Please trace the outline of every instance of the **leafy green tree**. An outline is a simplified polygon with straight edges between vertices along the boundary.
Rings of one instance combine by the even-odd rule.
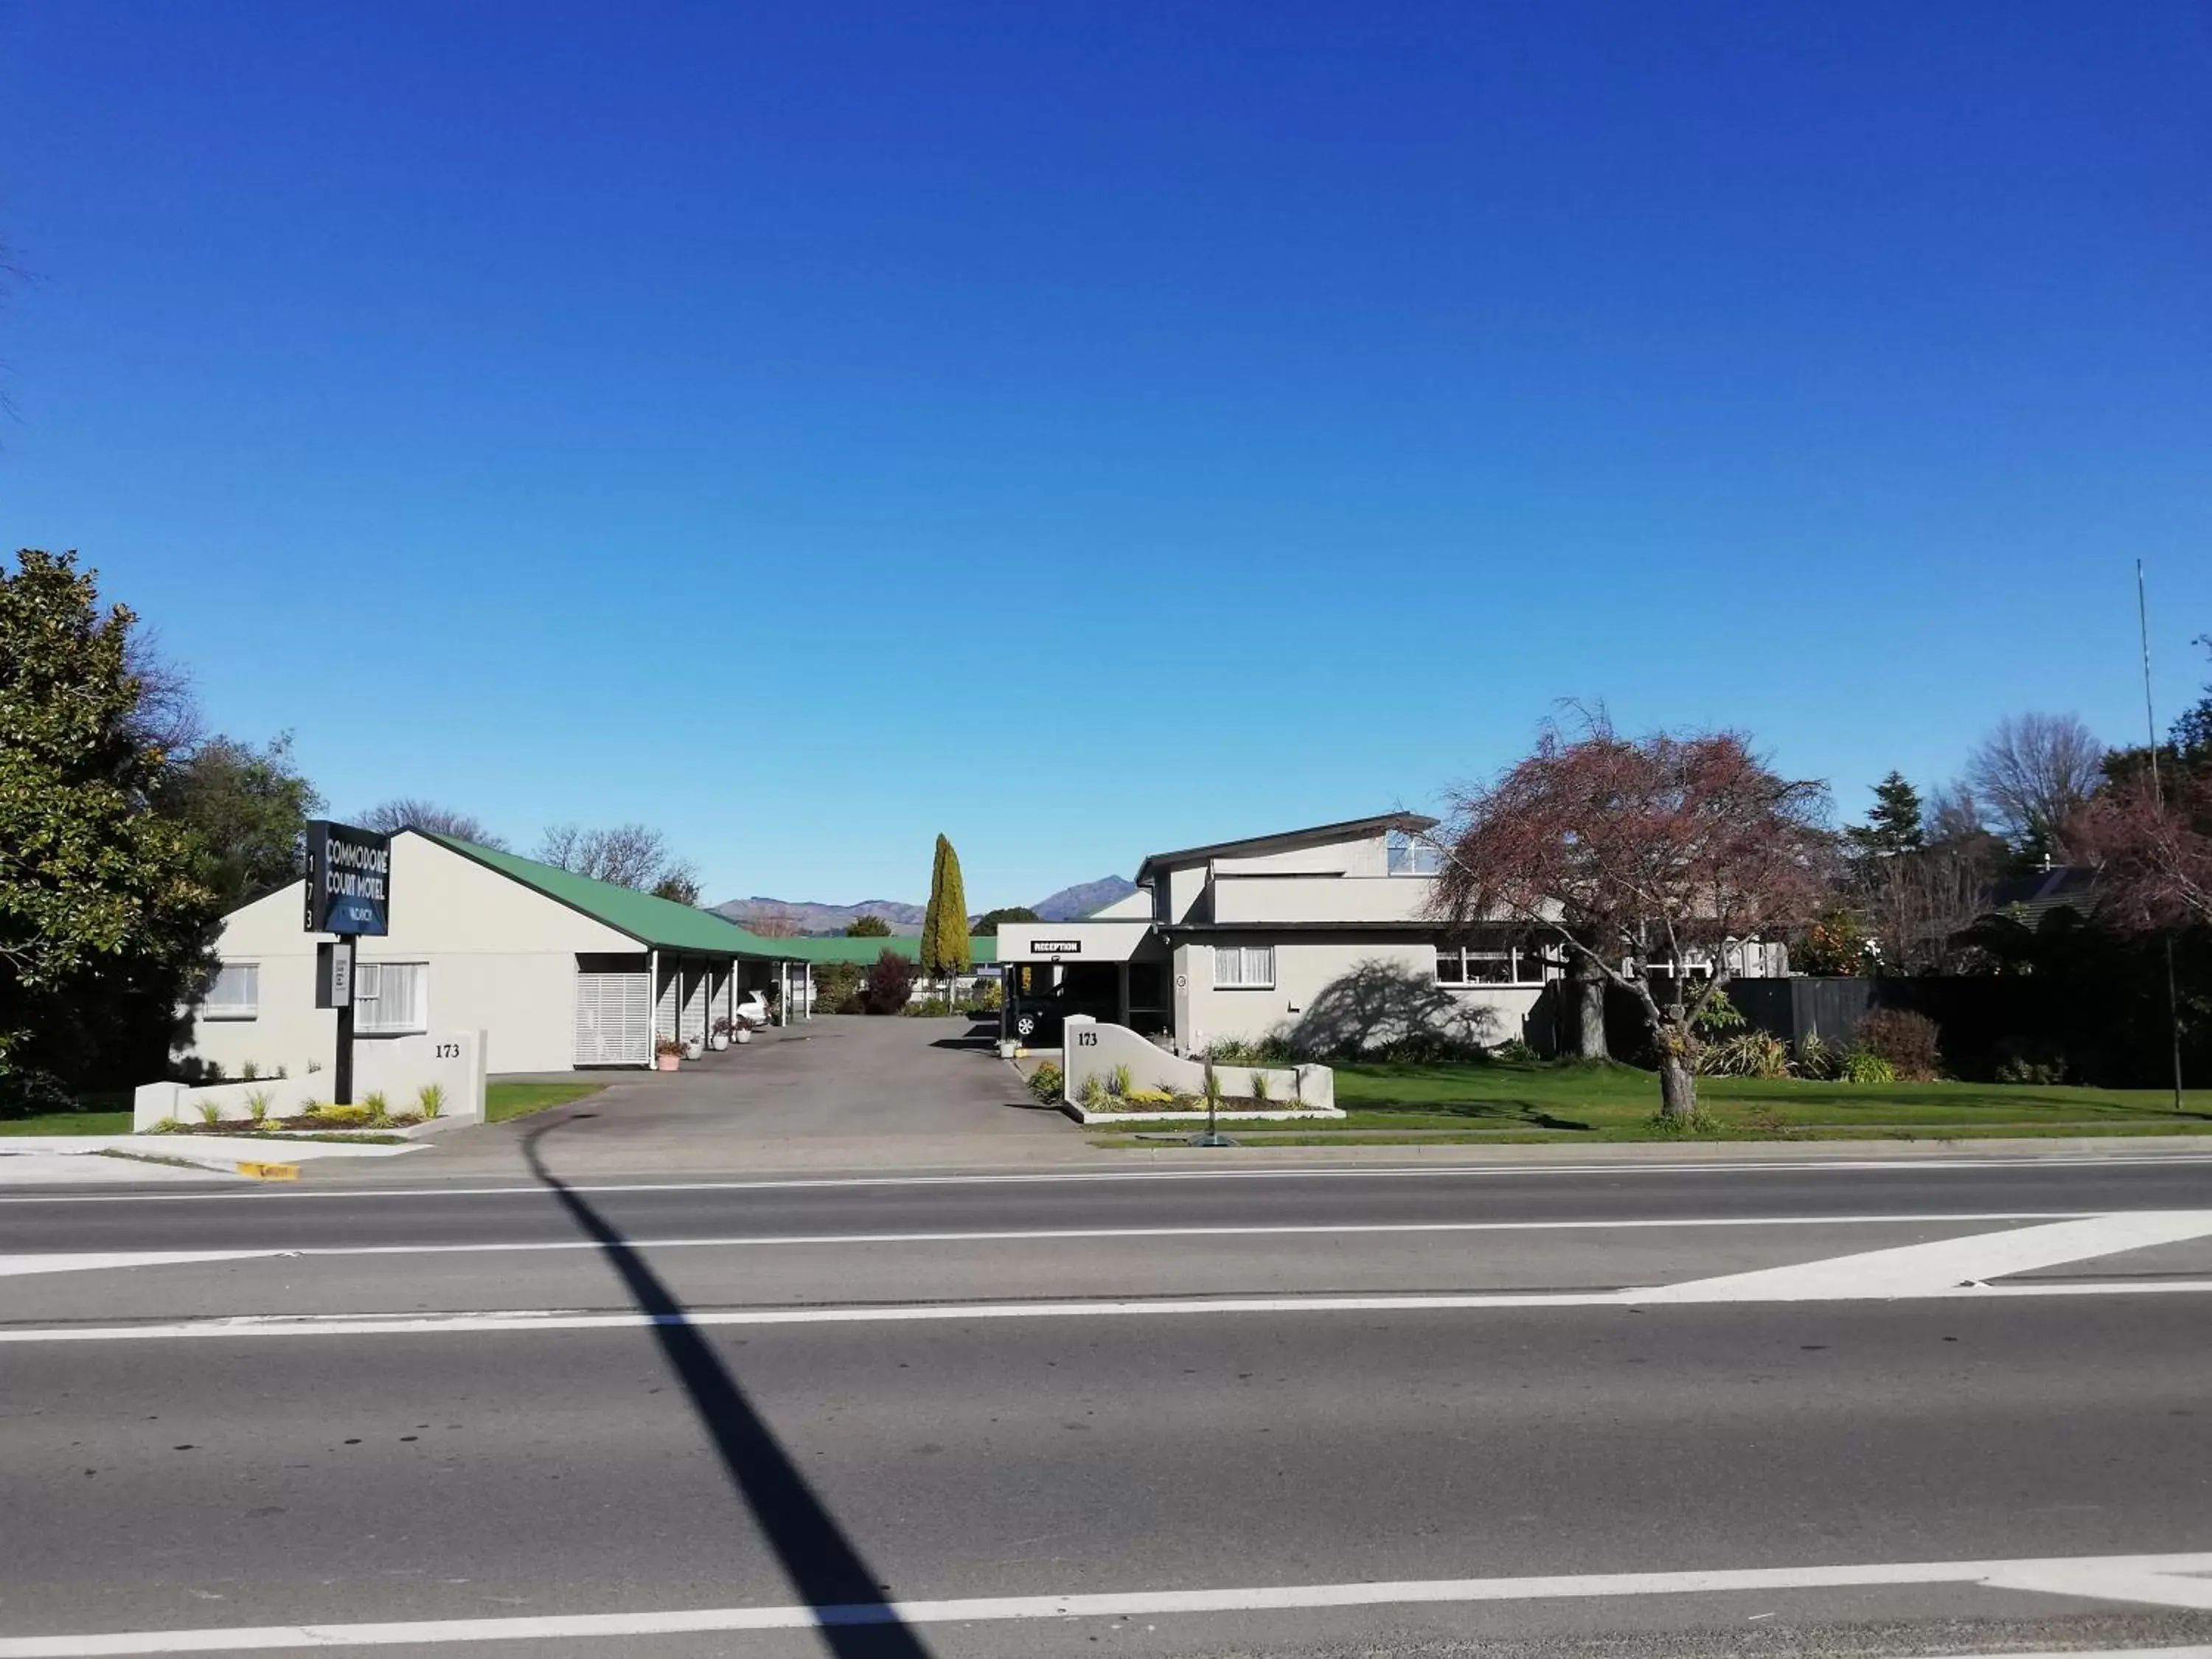
[[[957,856],[948,839],[941,834],[937,840],[930,894],[926,908],[921,945],[921,965],[925,975],[948,978],[972,966],[963,885]]]
[[[845,930],[846,936],[855,938],[877,938],[890,936],[891,930],[889,924],[884,918],[872,914],[861,916],[852,921]]]
[[[189,830],[198,853],[197,873],[224,913],[274,890],[303,874],[305,825],[323,809],[323,799],[293,763],[290,733],[284,733],[260,750],[222,735],[201,743],[186,759],[164,769],[151,787],[150,799],[155,810]]]
[[[1864,825],[1852,826],[1844,832],[1854,851],[1868,856],[1887,857],[1918,852],[1923,847],[1923,804],[1917,791],[1899,771],[1892,770],[1873,790],[1877,799]]]
[[[1016,906],[1001,908],[987,912],[974,923],[970,931],[975,937],[996,937],[1003,922],[1035,922],[1042,920],[1030,908]]]
[[[15,573],[0,573],[0,1109],[88,1079],[103,1060],[111,1066],[143,1063],[150,1053],[166,1063],[174,1000],[202,963],[217,906],[216,895],[200,878],[190,830],[151,807],[169,757],[143,740],[135,721],[143,687],[126,665],[134,615],[120,605],[101,611],[94,572],[78,570],[74,555],[21,550]]]

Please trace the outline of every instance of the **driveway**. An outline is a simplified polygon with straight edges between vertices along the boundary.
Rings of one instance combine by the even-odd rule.
[[[1066,1116],[1040,1107],[992,1046],[994,1030],[960,1019],[824,1016],[686,1065],[678,1073],[577,1073],[578,1079],[609,1081],[602,1093],[507,1123],[462,1131],[385,1170],[389,1176],[528,1174],[527,1144],[561,1176],[708,1171],[963,1167],[1085,1158],[1085,1142]]]

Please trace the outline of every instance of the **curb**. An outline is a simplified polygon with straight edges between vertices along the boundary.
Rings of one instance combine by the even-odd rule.
[[[263,1181],[297,1181],[300,1177],[300,1166],[295,1164],[247,1161],[234,1164],[234,1172],[240,1175]]]

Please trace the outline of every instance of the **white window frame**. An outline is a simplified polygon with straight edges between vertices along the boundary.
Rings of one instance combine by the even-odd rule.
[[[258,1013],[258,975],[261,964],[258,960],[226,960],[220,961],[217,981],[210,982],[209,991],[212,994],[222,972],[235,969],[251,969],[254,981],[253,1000],[250,1003],[219,1004],[204,1000],[198,1009],[198,1018],[212,1020],[243,1021],[257,1019]]]
[[[422,1034],[428,1029],[428,981],[427,960],[418,958],[394,958],[357,963],[356,973],[356,1036],[393,1036]],[[380,995],[368,1000],[381,1002],[381,972],[387,967],[412,968],[419,971],[420,981],[414,1020],[406,1024],[363,1023],[360,1017],[361,1000],[359,988],[362,969],[377,970]]]
[[[1486,949],[1438,945],[1437,949],[1437,983],[1455,989],[1492,988],[1496,989],[1538,987],[1548,982],[1550,963],[1541,946],[1515,946]],[[1475,963],[1495,963],[1502,961],[1508,963],[1508,977],[1504,980],[1473,978]],[[1461,977],[1455,979],[1445,978],[1443,969],[1446,963],[1456,963]],[[1534,969],[1534,977],[1527,976],[1531,963]]]
[[[1426,837],[1401,829],[1386,831],[1386,872],[1392,877],[1432,878],[1443,872],[1443,850]],[[1425,858],[1430,867],[1419,867]]]
[[[1275,985],[1275,945],[1268,943],[1246,945],[1216,945],[1213,949],[1213,988],[1217,989],[1250,990],[1272,990]],[[1243,977],[1249,952],[1266,952],[1266,976],[1264,980]],[[1224,960],[1228,955],[1236,957],[1238,978],[1224,979],[1223,975]]]

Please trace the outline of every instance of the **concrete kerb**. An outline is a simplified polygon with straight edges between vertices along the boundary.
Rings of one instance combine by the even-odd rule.
[[[151,1135],[10,1137],[0,1144],[0,1187],[8,1184],[7,1158],[104,1157],[138,1162],[189,1166],[216,1174],[278,1180],[296,1178],[299,1163],[330,1158],[388,1158],[420,1149],[414,1146],[233,1136],[163,1134]]]

